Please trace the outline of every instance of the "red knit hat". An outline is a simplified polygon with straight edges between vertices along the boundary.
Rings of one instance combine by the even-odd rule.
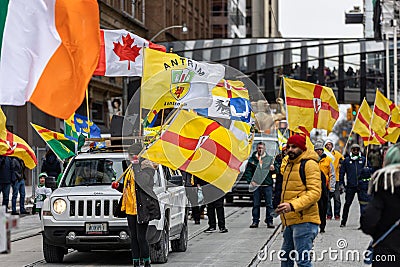
[[[302,135],[293,135],[288,139],[287,143],[288,145],[291,144],[295,145],[303,151],[305,151],[307,149],[306,146],[306,137]]]

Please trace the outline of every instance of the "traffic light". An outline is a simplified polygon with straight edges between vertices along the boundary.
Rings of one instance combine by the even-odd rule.
[[[347,109],[347,119],[348,121],[352,121],[353,117],[352,112],[353,112],[351,107]]]
[[[352,106],[352,116],[354,116],[354,118],[357,114],[356,109],[354,104],[350,105]]]

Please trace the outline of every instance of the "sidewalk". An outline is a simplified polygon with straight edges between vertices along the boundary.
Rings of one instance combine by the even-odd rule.
[[[365,266],[362,254],[367,247],[372,237],[364,234],[361,230],[356,230],[359,226],[359,206],[356,197],[351,207],[348,221],[346,227],[342,228],[339,227],[341,221],[330,220],[332,221],[327,220],[326,233],[319,233],[314,242],[314,248],[316,259],[313,263],[313,266],[318,267],[323,267],[330,266],[341,267],[350,266],[355,267],[360,266]],[[277,255],[282,246],[283,238],[282,233],[278,233],[275,240],[267,251],[267,257],[263,257],[258,266],[276,267],[281,265]],[[342,209],[344,202],[344,195],[342,195]],[[356,259],[358,255],[360,259]]]

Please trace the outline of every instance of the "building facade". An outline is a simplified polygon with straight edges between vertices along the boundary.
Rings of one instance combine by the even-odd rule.
[[[212,29],[212,38],[242,38],[246,37],[246,0],[213,0],[212,3],[211,19]]]
[[[270,37],[272,38],[281,37],[279,30],[279,17],[278,0],[246,0],[246,38],[253,38]]]

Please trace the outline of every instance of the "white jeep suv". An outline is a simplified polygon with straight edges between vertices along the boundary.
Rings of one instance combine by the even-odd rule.
[[[111,188],[111,182],[118,178],[123,172],[122,162],[127,159],[128,155],[121,152],[88,152],[79,154],[71,160],[65,171],[58,187],[44,203],[42,210],[43,250],[45,262],[53,263],[62,261],[69,248],[75,249],[79,251],[86,251],[104,249],[130,249],[130,242],[129,231],[126,218],[117,218],[113,215],[121,195],[117,190]],[[182,178],[179,174],[160,164],[154,175],[154,191],[157,195],[161,211],[161,219],[150,221],[147,235],[150,245],[150,253],[152,262],[163,263],[167,261],[171,241],[171,251],[186,251],[188,238],[187,219],[187,212],[186,208],[187,200],[182,182]]]

